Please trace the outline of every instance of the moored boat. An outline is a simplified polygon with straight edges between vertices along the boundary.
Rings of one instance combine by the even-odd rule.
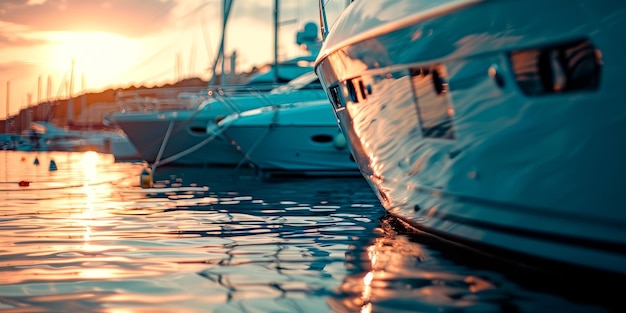
[[[270,91],[256,89],[254,86],[230,85],[216,86],[205,91],[206,99],[195,106],[169,110],[144,110],[140,111],[128,110],[112,113],[105,116],[105,122],[110,125],[117,125],[126,133],[141,155],[142,159],[155,166],[167,164],[188,165],[204,165],[229,166],[238,164],[244,156],[219,135],[206,132],[227,115],[265,106],[309,100],[327,99],[315,74],[311,71],[295,78],[286,84],[275,85]]]
[[[135,147],[129,140],[124,132],[120,130],[87,130],[85,131],[64,129],[44,121],[33,121],[29,130],[22,135],[17,145],[16,150],[29,151],[54,151],[77,152],[93,151],[99,153],[112,154],[116,161],[130,161],[139,160],[139,155]]]
[[[622,196],[626,171],[626,91],[620,84],[626,65],[626,44],[619,35],[626,26],[626,5],[618,1],[563,0],[549,1],[487,1],[356,0],[349,5],[329,31],[316,63],[316,69],[363,175],[377,193],[386,210],[411,226],[446,240],[505,256],[518,262],[552,268],[581,268],[592,272],[626,275],[626,201]]]
[[[286,175],[335,176],[359,175],[358,169],[345,142],[345,138],[338,127],[336,118],[327,99],[307,102],[289,103],[281,105],[269,106],[230,115],[222,120],[218,125],[223,136],[245,155],[245,159],[260,170],[260,174],[265,176]]]

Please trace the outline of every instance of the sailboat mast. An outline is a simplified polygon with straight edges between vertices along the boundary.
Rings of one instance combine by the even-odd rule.
[[[38,105],[41,101],[41,75],[39,75],[38,78],[37,96],[37,103]]]
[[[274,0],[274,9],[273,13],[274,27],[274,36],[273,59],[273,82],[278,84],[279,80],[278,55],[278,38],[279,16],[279,0]]]
[[[8,133],[9,117],[9,113],[10,107],[9,109],[10,95],[10,81],[7,81],[6,86],[6,108],[5,127],[5,133]]]
[[[209,85],[213,85],[215,83],[216,75],[216,71],[218,63],[220,60],[223,62],[224,51],[225,47],[225,39],[226,29],[228,18],[232,5],[233,0],[224,0],[222,3],[223,7],[223,11],[222,32],[220,42],[219,50],[213,64],[212,69],[213,74]],[[221,83],[223,84],[224,73],[222,71],[221,76]]]
[[[74,71],[75,59],[72,59],[71,73],[70,77],[69,86],[69,90],[67,106],[66,119],[66,124],[71,125],[69,124],[73,124],[74,109],[73,106],[74,105],[73,98],[73,93],[74,75]]]
[[[48,75],[47,82],[46,97],[46,101],[50,101],[51,95],[52,84],[51,77],[52,76]]]

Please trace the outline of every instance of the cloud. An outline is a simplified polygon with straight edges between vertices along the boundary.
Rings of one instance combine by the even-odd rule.
[[[12,61],[0,63],[0,76],[7,77],[21,77],[36,73],[38,69],[37,70],[37,65],[24,61]]]
[[[26,35],[29,33],[27,28],[20,25],[17,25],[0,21],[0,48],[13,47],[27,47],[39,45],[48,42],[44,40],[32,38],[30,38]]]
[[[15,34],[0,33],[0,48],[7,47],[25,47],[34,46],[47,43],[47,41],[39,39],[31,39],[19,36],[13,35]]]
[[[44,1],[40,0],[2,0],[0,4],[0,21],[23,25],[34,31],[96,31],[116,33],[128,36],[142,36],[159,30],[166,26],[170,21],[172,9],[178,4],[175,0],[51,0]]]
[[[42,4],[46,2],[46,0],[28,0],[27,5],[38,5]]]

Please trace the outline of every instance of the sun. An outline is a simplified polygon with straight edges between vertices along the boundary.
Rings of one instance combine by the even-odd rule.
[[[137,64],[143,52],[143,44],[137,40],[106,32],[52,32],[46,35],[47,39],[50,43],[46,49],[46,63],[50,70],[57,73],[66,73],[74,69],[74,92],[78,92],[83,86],[87,89],[100,88],[111,85],[118,85],[123,83],[121,76],[131,71],[133,66]],[[81,85],[84,76],[85,86]],[[71,77],[66,77],[67,81]]]

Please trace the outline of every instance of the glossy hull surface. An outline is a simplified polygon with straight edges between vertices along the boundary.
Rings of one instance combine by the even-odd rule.
[[[308,103],[302,103],[260,108],[227,118],[219,124],[225,137],[229,139],[245,156],[252,163],[265,172],[279,172],[295,174],[316,175],[358,175],[358,169],[345,142],[345,138],[341,133],[331,107],[327,100]]]
[[[626,173],[626,94],[621,82],[626,65],[626,43],[619,34],[626,28],[626,5],[619,1],[596,2],[583,0],[537,1],[446,1],[433,4],[429,1],[359,0],[351,4],[330,31],[316,64],[316,71],[324,86],[363,175],[370,183],[386,209],[416,227],[455,241],[612,273],[626,274],[626,201],[622,195]]]

